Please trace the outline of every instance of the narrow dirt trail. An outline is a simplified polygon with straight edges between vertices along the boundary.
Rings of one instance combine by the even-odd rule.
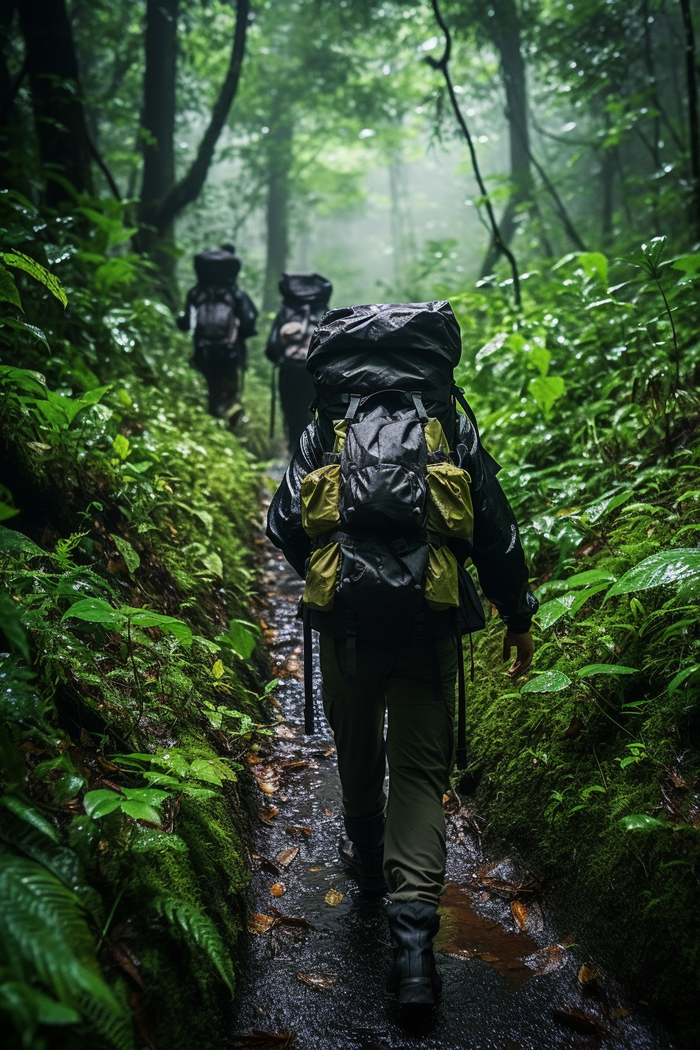
[[[444,897],[437,961],[445,985],[434,1017],[419,1028],[405,1026],[384,987],[391,959],[390,939],[382,905],[365,902],[338,862],[337,843],[341,826],[340,795],[332,738],[317,700],[317,735],[304,738],[301,627],[296,615],[301,583],[271,546],[265,551],[266,633],[281,680],[277,693],[281,722],[273,739],[262,747],[252,768],[260,789],[260,820],[253,861],[248,959],[237,1001],[233,1045],[264,1050],[289,1046],[297,1050],[375,1050],[390,1048],[438,1050],[558,1050],[562,1048],[599,1048],[603,1050],[673,1050],[669,1034],[634,1010],[610,975],[596,977],[591,960],[567,944],[569,931],[558,931],[534,877],[513,857],[486,858],[481,847],[480,820],[470,803],[446,797],[448,824],[448,891]]]

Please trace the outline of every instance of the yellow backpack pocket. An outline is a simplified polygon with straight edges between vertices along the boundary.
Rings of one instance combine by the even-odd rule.
[[[437,548],[429,545],[428,562],[425,579],[424,596],[429,608],[435,611],[442,611],[459,605],[458,569],[456,559],[448,547],[444,546]]]
[[[340,491],[340,464],[330,464],[316,469],[305,476],[301,484],[301,514],[303,528],[309,537],[315,538],[338,527],[340,523],[339,503]]]
[[[471,540],[473,535],[473,522],[474,518],[470,487],[471,478],[467,471],[448,462],[435,463],[427,466],[427,481],[429,497],[427,524],[428,530],[449,537]]]
[[[308,607],[322,611],[330,611],[333,606],[336,585],[340,564],[340,543],[333,542],[312,552],[307,573],[303,601]]]

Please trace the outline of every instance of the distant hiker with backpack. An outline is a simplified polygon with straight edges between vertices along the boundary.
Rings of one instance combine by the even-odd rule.
[[[193,259],[198,282],[188,293],[183,314],[177,321],[177,325],[183,331],[193,330],[194,349],[193,366],[204,375],[208,389],[208,411],[214,416],[225,419],[232,429],[242,415],[242,407],[239,401],[246,364],[246,340],[255,335],[258,312],[249,295],[237,286],[237,279],[241,264],[232,244],[224,244],[220,248],[202,252]]]
[[[303,605],[307,691],[306,732],[313,732],[309,632],[318,630],[324,707],[336,741],[345,830],[340,842],[340,857],[367,897],[389,896],[387,912],[395,956],[387,987],[404,1007],[431,1007],[441,987],[431,944],[439,926],[438,901],[445,888],[445,825],[442,802],[454,760],[455,685],[459,682],[457,762],[464,769],[466,754],[462,635],[484,627],[483,608],[464,564],[471,557],[482,588],[505,625],[504,660],[516,649],[511,678],[524,674],[533,659],[531,621],[538,604],[528,588],[528,573],[513,513],[496,477],[499,467],[481,445],[476,420],[452,375],[461,353],[460,330],[448,302],[351,307],[329,312],[314,334],[306,364],[316,390],[315,414],[269,507],[268,536],[305,581]],[[389,769],[389,799],[384,793],[385,759]]]
[[[313,382],[306,368],[306,360],[313,331],[327,309],[332,291],[332,284],[319,274],[303,272],[284,272],[279,283],[282,303],[273,323],[265,353],[277,368],[279,380],[273,375],[273,409],[270,416],[274,422],[274,401],[278,387],[290,453],[297,449],[301,435],[311,419],[309,406],[314,396]]]

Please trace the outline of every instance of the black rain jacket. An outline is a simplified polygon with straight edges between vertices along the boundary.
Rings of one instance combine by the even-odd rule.
[[[474,515],[473,544],[463,540],[452,540],[447,543],[462,565],[470,556],[477,571],[481,588],[508,628],[516,634],[528,631],[539,603],[529,589],[527,568],[514,514],[496,476],[499,466],[482,446],[476,424],[467,416],[459,416],[458,465],[467,470],[472,480],[471,487]],[[307,561],[312,551],[312,542],[302,527],[300,494],[302,478],[322,464],[323,451],[314,424],[310,423],[302,435],[300,444],[273,498],[268,513],[267,536],[301,577],[305,577]],[[315,629],[335,633],[330,626],[332,613],[313,611],[311,620]],[[434,618],[445,621],[450,614],[436,613]]]

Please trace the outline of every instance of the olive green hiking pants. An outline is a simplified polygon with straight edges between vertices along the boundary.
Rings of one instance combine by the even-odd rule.
[[[445,857],[445,825],[442,802],[453,763],[455,692],[457,668],[457,642],[452,635],[430,642],[386,642],[357,640],[356,647],[357,674],[350,680],[346,674],[346,640],[320,634],[320,652],[324,708],[335,737],[345,817],[356,819],[373,817],[387,809],[384,848],[384,875],[393,901],[421,900],[435,904],[444,890]],[[435,645],[440,672],[440,700],[435,696],[434,653]],[[388,801],[384,789],[386,762],[390,771]],[[384,739],[385,712],[388,712],[388,729]]]

